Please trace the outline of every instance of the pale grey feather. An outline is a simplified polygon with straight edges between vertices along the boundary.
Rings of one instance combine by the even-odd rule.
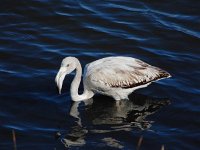
[[[164,78],[170,77],[170,74],[163,70],[157,67],[152,66],[140,60],[134,58],[128,57],[109,57],[101,59],[101,62],[97,61],[92,62],[92,64],[88,64],[87,68],[87,72],[86,76],[92,81],[101,83],[106,85],[107,86],[111,87],[130,88],[146,84],[150,82]]]

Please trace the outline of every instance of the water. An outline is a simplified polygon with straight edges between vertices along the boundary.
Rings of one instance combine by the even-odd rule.
[[[18,150],[36,150],[84,149],[136,149],[139,139],[143,139],[140,149],[161,149],[162,144],[167,149],[198,149],[200,134],[199,126],[200,104],[199,100],[200,92],[199,68],[200,26],[200,19],[199,2],[193,0],[187,1],[159,1],[107,0],[103,1],[75,0],[31,0],[27,1],[3,0],[0,3],[0,85],[0,150],[13,150],[12,131],[15,131]],[[54,79],[63,58],[67,56],[75,56],[81,61],[82,65],[103,57],[118,55],[136,57],[153,65],[163,68],[172,74],[172,78],[153,83],[148,87],[137,91],[131,95],[130,101],[123,101],[119,108],[111,98],[98,95],[85,103],[72,103],[69,94],[69,89],[73,74],[67,77],[64,83],[63,94],[59,95],[56,89]]]

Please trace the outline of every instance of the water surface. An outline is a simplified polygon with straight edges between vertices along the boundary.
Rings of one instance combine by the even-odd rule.
[[[188,149],[198,149],[200,133],[199,126],[200,104],[199,106],[200,86],[199,73],[200,22],[199,2],[194,0],[186,1],[177,0],[173,1],[166,0],[161,2],[157,1],[111,0],[102,1],[98,0],[91,1],[87,0],[23,0],[19,1],[13,0],[1,0],[0,5],[0,85],[0,150],[13,150],[12,129],[16,134],[17,146],[18,150],[71,149],[136,149],[139,138],[143,137],[141,149],[161,149],[162,144],[167,149],[179,150]],[[172,78],[153,83],[148,87],[137,91],[131,96],[130,101],[123,101],[118,108],[112,98],[98,95],[85,103],[72,103],[69,93],[70,84],[74,74],[68,76],[65,81],[62,96],[57,92],[54,80],[62,59],[67,56],[73,56],[78,58],[83,66],[88,63],[97,59],[109,56],[119,56],[117,55],[135,57],[153,65],[163,68],[172,74]]]

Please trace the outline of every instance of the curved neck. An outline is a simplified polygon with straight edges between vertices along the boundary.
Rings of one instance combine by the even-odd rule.
[[[79,101],[91,98],[93,95],[91,97],[91,92],[84,88],[84,90],[83,94],[79,95],[78,93],[78,89],[80,85],[82,73],[82,68],[80,63],[77,59],[76,66],[76,74],[71,84],[70,91],[72,100],[75,101]]]

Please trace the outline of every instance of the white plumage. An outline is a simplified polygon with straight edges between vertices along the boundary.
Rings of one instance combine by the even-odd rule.
[[[84,91],[82,95],[78,95],[78,89],[81,81],[82,69],[80,63],[78,59],[74,57],[67,57],[62,61],[60,70],[57,74],[56,79],[55,79],[60,93],[61,91],[63,82],[65,75],[70,73],[76,69],[76,74],[72,82],[70,90],[71,94],[72,100],[79,101],[91,98],[95,93],[99,93],[105,95],[113,97],[115,100],[128,99],[128,95],[134,91],[134,90],[148,86],[152,82],[160,79],[165,78],[171,77],[169,73],[157,67],[152,66],[138,59],[130,57],[125,57],[119,56],[117,57],[108,57],[97,60],[86,65],[84,69],[83,81],[84,87]]]

